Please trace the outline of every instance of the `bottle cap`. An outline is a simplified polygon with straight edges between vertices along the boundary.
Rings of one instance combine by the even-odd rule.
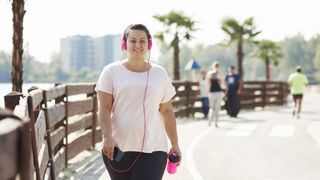
[[[174,163],[178,162],[180,158],[178,154],[174,153],[172,153],[169,157],[169,161]]]

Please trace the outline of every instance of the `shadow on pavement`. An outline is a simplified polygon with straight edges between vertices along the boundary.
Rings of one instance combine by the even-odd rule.
[[[79,155],[72,159],[68,165],[69,167],[64,169],[60,174],[59,177],[60,180],[69,179],[78,179],[95,180],[99,179],[99,178],[106,170],[105,166],[101,157],[101,153],[100,151],[95,149],[96,150],[87,150]]]

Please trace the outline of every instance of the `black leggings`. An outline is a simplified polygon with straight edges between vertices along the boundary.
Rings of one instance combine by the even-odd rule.
[[[131,166],[133,162],[139,154],[139,152],[125,152],[120,161],[119,162],[115,161],[116,160],[111,161],[102,153],[103,160],[106,167],[112,180],[161,180],[163,176],[167,161],[167,152],[158,151],[151,153],[142,153],[135,163],[131,169],[125,172],[118,172],[112,169],[113,168],[117,170],[124,170]],[[110,164],[112,167],[111,169]]]

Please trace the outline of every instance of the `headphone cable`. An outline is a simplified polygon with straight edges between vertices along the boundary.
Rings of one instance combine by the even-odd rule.
[[[147,91],[148,87],[149,75],[151,67],[150,65],[150,61],[151,49],[148,54],[147,71],[146,85],[145,87],[143,101],[143,106],[144,124],[144,128],[143,139],[141,149],[135,160],[133,162],[127,169],[121,170],[117,169],[111,166],[110,159],[108,159],[108,163],[111,169],[117,172],[119,172],[121,173],[129,171],[133,166],[139,158],[141,155],[144,147],[146,131],[146,118],[145,103]]]

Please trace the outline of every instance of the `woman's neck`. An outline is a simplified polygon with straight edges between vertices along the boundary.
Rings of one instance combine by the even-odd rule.
[[[138,59],[128,58],[128,59],[124,61],[123,65],[128,69],[135,72],[145,72],[148,68],[148,64],[143,60],[145,59]]]

